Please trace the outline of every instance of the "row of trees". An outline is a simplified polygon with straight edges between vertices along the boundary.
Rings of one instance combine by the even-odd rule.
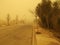
[[[6,18],[6,20],[0,20],[0,26],[7,25],[7,26],[15,24],[24,23],[24,20],[20,20],[17,18],[19,18],[17,14],[14,20],[12,19],[11,18],[10,14],[8,14]]]
[[[37,16],[38,16],[41,21],[40,23],[39,21],[39,25],[42,25],[42,27],[52,29],[56,29],[56,31],[60,31],[60,5],[58,1],[52,2],[50,1],[52,0],[42,0],[42,3],[39,3],[36,8],[35,12]]]
[[[7,25],[10,25],[10,18],[11,18],[9,14],[7,16]],[[16,19],[15,20],[17,25],[18,23],[18,16],[16,14]]]

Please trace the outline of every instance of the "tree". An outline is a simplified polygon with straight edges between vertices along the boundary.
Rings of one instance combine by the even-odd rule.
[[[10,23],[10,15],[8,13],[7,18],[7,24],[9,27]]]
[[[60,7],[58,2],[56,0],[53,4],[50,0],[42,0],[42,3],[39,3],[36,8],[36,14],[39,18],[40,20],[41,18],[42,26],[44,27],[52,29],[53,27],[53,23],[55,23],[51,21],[53,17],[53,20],[56,16],[57,19],[59,14],[60,16]]]
[[[49,20],[50,18],[49,17],[51,12],[52,6],[51,5],[51,1],[50,0],[46,1],[48,0],[42,0],[42,1],[41,5],[40,2],[36,8],[36,14],[40,17],[42,24],[44,27],[48,27],[49,29]]]
[[[18,24],[18,15],[16,15],[16,24]]]
[[[59,36],[60,32],[60,5],[58,1],[56,1],[53,3],[49,0],[42,0],[42,3],[39,3],[36,8],[36,14],[39,18],[40,20],[41,18],[41,22],[38,23],[41,23],[42,21],[42,25],[44,28],[53,29],[49,31],[52,31],[54,34],[54,36],[60,38],[60,34]]]
[[[59,9],[60,11],[59,7],[58,2],[54,2],[53,7],[53,14],[55,15],[59,15]]]

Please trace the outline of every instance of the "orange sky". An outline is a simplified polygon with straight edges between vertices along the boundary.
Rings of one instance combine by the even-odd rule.
[[[0,0],[0,18],[2,19],[6,19],[7,14],[10,14],[11,18],[11,19],[15,19],[15,16],[18,15],[19,17],[19,19],[24,19],[28,21],[33,21],[34,17],[32,14],[30,14],[28,10],[30,10],[31,9],[32,11],[41,0]]]

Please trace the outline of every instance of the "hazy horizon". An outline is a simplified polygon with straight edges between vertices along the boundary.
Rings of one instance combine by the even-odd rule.
[[[34,17],[32,14],[30,14],[29,10],[32,9],[30,10],[34,10],[37,5],[41,0],[0,0],[0,19],[4,19],[5,21],[7,14],[10,14],[11,19],[15,19],[16,15],[18,15],[20,20],[22,19],[27,21],[31,21],[29,22],[33,21]]]

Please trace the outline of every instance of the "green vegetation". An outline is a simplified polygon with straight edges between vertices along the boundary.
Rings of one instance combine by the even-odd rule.
[[[60,6],[58,1],[52,2],[50,1],[52,0],[42,0],[42,3],[39,3],[37,6],[35,11],[37,16],[39,17],[40,20],[41,18],[41,22],[39,22],[39,25],[41,25],[41,27],[48,28],[49,29],[53,29],[55,31],[59,32],[60,28]],[[42,24],[40,24],[40,23],[41,23]]]

